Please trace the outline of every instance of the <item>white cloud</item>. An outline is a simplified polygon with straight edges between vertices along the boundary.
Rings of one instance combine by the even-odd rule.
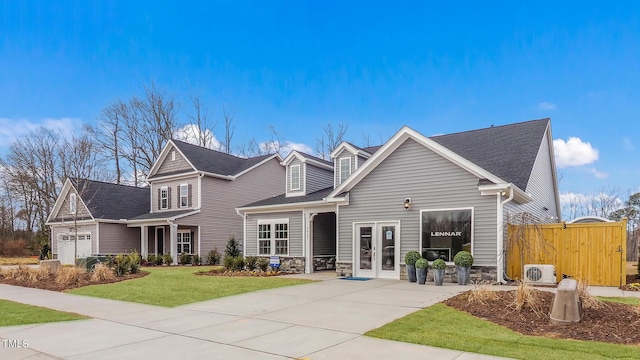
[[[280,145],[280,153],[284,156],[288,155],[291,151],[296,150],[300,152],[306,153],[309,154],[313,154],[313,152],[312,148],[305,144],[301,143],[297,143],[289,141],[286,141]]]
[[[551,103],[546,101],[545,101],[538,104],[539,109],[547,111],[550,110],[554,110],[557,108],[556,104]]]
[[[31,121],[27,119],[20,119],[0,118],[0,136],[4,141],[0,143],[0,146],[7,146],[18,138],[26,135],[42,126],[43,127],[58,133],[65,137],[69,137],[75,133],[81,126],[81,120],[77,118],[63,117],[65,118],[44,118],[37,122]]]
[[[560,168],[586,165],[595,162],[598,158],[599,154],[597,149],[594,149],[589,142],[584,142],[579,138],[575,137],[571,137],[566,142],[562,139],[557,139],[553,141],[555,155],[556,165]]]
[[[174,134],[174,137],[179,140],[196,145],[203,146],[212,149],[217,150],[221,150],[222,145],[212,132],[211,130],[205,128],[204,132],[199,129],[197,125],[193,124],[188,124],[178,129]]]
[[[588,172],[594,175],[595,175],[596,178],[600,179],[604,179],[608,177],[608,174],[599,171],[593,167],[592,166],[589,170],[588,168]]]

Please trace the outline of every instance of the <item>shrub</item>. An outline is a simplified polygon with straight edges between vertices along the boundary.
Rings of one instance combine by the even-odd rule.
[[[233,270],[240,271],[244,269],[245,265],[245,260],[242,256],[238,256],[234,258],[233,265]]]
[[[224,268],[228,270],[233,270],[235,259],[236,258],[228,256],[224,258],[223,263]]]
[[[91,280],[94,281],[107,281],[114,280],[116,276],[115,277],[114,271],[107,266],[103,264],[98,264],[94,269],[92,273]]]
[[[454,257],[454,263],[456,266],[467,267],[471,267],[473,264],[473,259],[472,255],[468,252],[463,250],[463,251],[458,252]]]
[[[433,269],[442,270],[446,269],[446,264],[444,260],[442,259],[437,259],[435,260],[434,260],[431,266]]]
[[[415,263],[415,267],[420,269],[424,269],[428,268],[429,263],[428,262],[426,259],[422,258],[419,258]]]
[[[485,283],[480,285],[481,286],[476,287],[468,293],[467,297],[467,301],[471,303],[476,303],[485,304],[488,302],[497,300],[498,296],[496,292],[491,289],[490,285]]]
[[[179,255],[179,263],[183,265],[186,265],[191,263],[190,261],[190,257],[186,252],[185,254],[184,252]]]
[[[42,245],[40,249],[39,259],[41,260],[45,260],[53,258],[52,257],[50,244],[49,246],[48,242]]]
[[[258,257],[254,256],[247,256],[245,259],[245,265],[247,270],[252,271],[256,268],[258,260]]]
[[[164,260],[163,255],[159,254],[156,257],[156,265],[160,266],[162,265]]]
[[[218,252],[217,248],[215,248],[209,252],[207,256],[207,261],[206,259],[207,264],[211,265],[215,265],[219,264],[221,258],[221,254]]]
[[[114,261],[114,267],[115,275],[119,277],[126,275],[130,270],[130,263],[131,259],[129,255],[122,254],[118,254],[115,258]]]
[[[192,260],[192,264],[197,266],[202,264],[202,261],[199,255],[193,255]]]
[[[225,249],[225,257],[237,257],[241,255],[241,251],[240,250],[238,241],[236,240],[234,236],[230,236]]]
[[[173,262],[173,257],[169,254],[164,254],[163,257],[163,263],[169,265],[171,265]]]
[[[55,283],[64,287],[73,287],[79,284],[80,280],[85,276],[86,272],[84,268],[73,266],[64,266],[59,268],[55,275]]]
[[[136,250],[132,250],[132,251],[128,256],[128,263],[129,267],[128,271],[132,274],[135,274],[139,272],[139,269],[141,265],[142,259],[140,255]]]
[[[266,272],[269,267],[269,259],[264,257],[260,257],[257,261],[257,266],[262,272]]]
[[[157,258],[155,254],[148,254],[147,257],[147,265],[149,266],[153,266],[157,264]]]
[[[419,252],[418,252],[414,250],[407,252],[407,254],[405,256],[405,264],[408,265],[415,265],[416,261],[422,257]]]

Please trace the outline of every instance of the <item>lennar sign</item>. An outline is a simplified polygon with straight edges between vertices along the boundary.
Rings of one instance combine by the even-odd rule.
[[[462,232],[458,231],[454,232],[431,232],[430,235],[432,237],[458,237],[462,236]]]

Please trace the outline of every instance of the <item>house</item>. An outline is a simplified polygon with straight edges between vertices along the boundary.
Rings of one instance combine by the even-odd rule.
[[[282,265],[291,270],[309,272],[334,266],[339,274],[397,279],[405,276],[404,256],[408,250],[419,250],[427,260],[442,258],[451,266],[453,257],[460,250],[470,250],[475,259],[472,275],[477,278],[502,281],[504,265],[504,225],[510,213],[529,212],[544,222],[558,222],[560,215],[557,181],[553,151],[550,119],[542,119],[439,136],[427,137],[406,126],[380,147],[362,148],[343,142],[331,153],[332,163],[295,151],[283,160],[287,176],[281,180],[287,186],[283,194],[244,205],[237,209],[244,222],[244,253],[248,256],[278,256]]]
[[[121,193],[103,185],[106,190],[97,192],[110,200],[102,205],[93,198],[90,204],[111,209],[111,223],[117,224],[122,234],[116,243],[113,239],[104,240],[102,231],[90,234],[93,244],[89,250],[78,254],[99,254],[123,252],[135,249],[145,256],[149,254],[170,254],[175,264],[181,253],[204,256],[213,249],[223,252],[229,238],[234,237],[240,241],[243,237],[243,222],[234,209],[243,204],[282,193],[285,187],[281,180],[286,170],[279,164],[282,160],[277,154],[243,158],[176,140],[170,140],[165,146],[147,176],[148,188],[140,189],[120,185]],[[65,226],[69,225],[68,215],[61,221],[54,221],[62,216],[55,210],[48,224],[52,226],[52,244],[56,243],[63,232]],[[84,201],[87,197],[75,190],[61,193],[55,205],[61,209],[67,209],[72,197]],[[123,189],[132,192],[144,192],[144,200],[126,194]],[[54,245],[54,253],[60,258],[66,258],[66,254],[62,256]],[[116,211],[130,207],[125,213]],[[86,196],[95,196],[88,192]]]
[[[52,253],[64,264],[73,264],[76,251],[76,244],[75,240],[77,235],[77,257],[84,257],[94,254],[109,254],[134,250],[140,251],[140,233],[138,229],[126,227],[126,219],[147,212],[149,208],[149,189],[82,179],[78,181],[67,179],[64,184],[60,194],[47,220],[47,224],[51,230],[51,243]]]

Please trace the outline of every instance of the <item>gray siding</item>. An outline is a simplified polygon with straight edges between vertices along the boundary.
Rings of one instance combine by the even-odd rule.
[[[286,212],[263,214],[253,214],[247,215],[246,242],[246,254],[249,256],[253,256],[257,255],[257,234],[258,220],[289,218],[289,256],[304,256],[303,251],[303,218],[302,211],[289,211],[291,212]]]
[[[167,173],[174,173],[180,171],[184,171],[186,172],[194,170],[189,164],[185,158],[181,155],[179,151],[172,147],[169,151],[167,156],[161,164],[155,174],[159,174],[159,175]],[[171,151],[176,151],[175,160],[172,160]]]
[[[293,159],[286,169],[286,185],[287,193],[292,192],[305,192],[305,167],[300,160],[296,159]],[[294,165],[300,165],[300,188],[296,190],[292,189],[291,177],[290,168]]]
[[[91,208],[91,199],[84,199],[87,204],[85,205],[80,196],[76,196],[76,215],[71,214],[69,210],[70,200],[70,195],[77,192],[72,188],[71,188],[58,212],[55,217],[51,217],[54,219],[59,219],[66,220],[73,219],[75,215],[79,219],[86,218],[90,218],[91,216],[90,212],[87,207]]]
[[[525,190],[534,200],[530,203],[521,205],[511,202],[505,205],[505,216],[512,214],[523,212],[528,212],[539,218],[542,223],[554,223],[559,222],[560,214],[557,213],[556,195],[553,173],[551,154],[549,146],[547,133],[545,133],[538,153],[532,169],[532,173]],[[548,210],[544,210],[545,206]]]
[[[310,193],[333,186],[333,172],[330,170],[323,169],[307,163],[305,167],[306,167],[306,194]]]
[[[76,230],[74,229],[70,231],[69,229],[73,227],[73,222],[69,222],[71,223],[66,223],[60,226],[51,226],[51,240],[52,254],[58,254],[57,245],[58,235],[65,234],[75,235]],[[95,254],[97,247],[97,241],[96,224],[91,224],[89,225],[78,225],[78,234],[82,234],[91,233],[91,252]]]
[[[353,173],[356,169],[356,156],[351,153],[347,150],[346,149],[337,154],[337,155],[334,160],[334,166],[335,182],[336,186],[340,184],[340,159],[349,157],[350,158],[351,166],[351,173]]]
[[[225,180],[206,176],[202,178],[202,205],[200,213],[180,219],[175,223],[186,226],[201,225],[201,256],[216,247],[222,254],[229,236],[233,236],[242,243],[243,235],[243,218],[236,213],[235,208],[266,198],[285,193],[285,185],[282,180],[285,175],[285,169],[275,158],[262,165],[244,174],[233,181]]]
[[[429,209],[474,208],[474,220],[473,251],[476,265],[496,265],[497,208],[495,196],[481,196],[478,187],[478,178],[444,158],[412,140],[407,140],[375,169],[349,192],[350,205],[339,207],[338,224],[339,238],[338,261],[352,261],[352,248],[353,240],[352,227],[354,222],[401,220],[400,246],[401,262],[404,262],[404,256],[408,250],[418,250],[420,245],[420,209]],[[408,210],[403,209],[403,200],[408,197],[412,198],[412,207]]]
[[[196,209],[199,207],[198,200],[198,176],[196,175],[192,177],[176,180],[156,181],[151,184],[151,206],[154,212],[169,211],[192,209]],[[178,186],[185,183],[191,185],[191,206],[186,208],[180,208]],[[169,199],[170,205],[170,209],[160,210],[158,199],[159,189],[165,186],[171,189]]]
[[[358,168],[368,159],[365,159],[365,158],[361,156],[357,156],[357,162]]]
[[[99,254],[108,254],[127,253],[134,249],[140,253],[141,247],[141,241],[140,228],[128,228],[125,224],[99,223]]]
[[[336,218],[335,213],[320,213],[313,218],[313,256],[329,255],[336,256]]]

